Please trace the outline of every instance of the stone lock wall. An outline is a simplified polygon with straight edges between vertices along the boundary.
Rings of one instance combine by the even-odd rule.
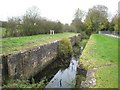
[[[27,51],[23,52],[22,52],[15,54],[4,56],[3,56],[2,60],[4,69],[3,67],[3,69],[4,79],[8,78],[13,79],[28,79],[26,78],[30,77],[35,74],[40,70],[42,70],[42,69],[48,62],[49,64],[53,57],[54,58],[56,56],[57,48],[58,43],[59,45],[59,41],[55,42],[54,42],[41,46],[37,47]]]
[[[3,55],[2,58],[2,79],[0,80],[4,81],[8,79],[28,79],[36,74],[45,67],[51,62],[54,60],[52,59],[56,57],[58,44],[61,42],[59,41],[55,41],[50,43],[49,43],[42,46],[36,47],[26,51],[21,52],[14,54],[4,56],[6,55]],[[74,44],[76,39],[75,40],[76,36],[74,36],[70,38],[72,44]]]

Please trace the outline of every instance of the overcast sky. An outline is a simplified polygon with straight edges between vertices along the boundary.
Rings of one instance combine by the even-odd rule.
[[[6,20],[9,18],[7,17],[18,16],[23,16],[21,15],[25,14],[26,10],[30,7],[35,6],[39,8],[40,10],[40,15],[43,17],[45,17],[49,19],[50,20],[54,20],[54,21],[58,20],[63,23],[71,23],[72,19],[73,21],[75,10],[78,8],[85,11],[86,13],[90,7],[91,8],[95,5],[103,5],[107,6],[109,10],[110,16],[114,15],[118,9],[118,1],[120,0],[1,0],[0,3],[0,20]]]

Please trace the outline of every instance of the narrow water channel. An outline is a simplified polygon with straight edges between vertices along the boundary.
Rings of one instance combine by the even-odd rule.
[[[79,58],[82,51],[82,49],[79,50],[78,48],[77,51],[78,49],[77,53],[72,56],[72,57],[67,60],[67,63],[64,63],[60,61],[62,60],[54,59],[52,63],[50,64],[44,69],[33,77],[35,81],[35,83],[39,83],[41,80],[45,80],[45,88],[75,88],[76,82],[77,67]]]
[[[72,57],[71,60],[71,61],[68,68],[64,69],[60,69],[51,80],[46,86],[45,88],[74,88],[76,83],[76,79],[74,78],[76,78],[77,68],[78,60],[79,58]]]

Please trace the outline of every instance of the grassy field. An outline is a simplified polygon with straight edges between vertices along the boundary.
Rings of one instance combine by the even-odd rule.
[[[84,64],[83,65],[86,69],[97,68],[97,69],[94,76],[95,77],[97,81],[96,82],[96,86],[90,87],[93,88],[118,88],[118,39],[111,37],[103,35],[93,34],[90,38],[84,50],[80,59],[80,62]]]
[[[55,41],[56,40],[61,40],[63,38],[67,38],[75,35],[75,33],[61,33],[59,34],[51,35],[47,34],[39,35],[30,36],[18,37],[7,38],[3,38],[0,42],[2,42],[2,48],[0,48],[1,51],[2,49],[2,54],[7,54],[16,52],[32,48],[38,46],[51,42]]]

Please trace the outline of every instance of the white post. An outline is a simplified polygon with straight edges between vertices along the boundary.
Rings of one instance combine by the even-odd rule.
[[[54,29],[53,31],[53,36],[54,34]]]
[[[50,31],[50,36],[51,34],[51,29]]]
[[[54,30],[50,30],[50,35],[54,35]]]

